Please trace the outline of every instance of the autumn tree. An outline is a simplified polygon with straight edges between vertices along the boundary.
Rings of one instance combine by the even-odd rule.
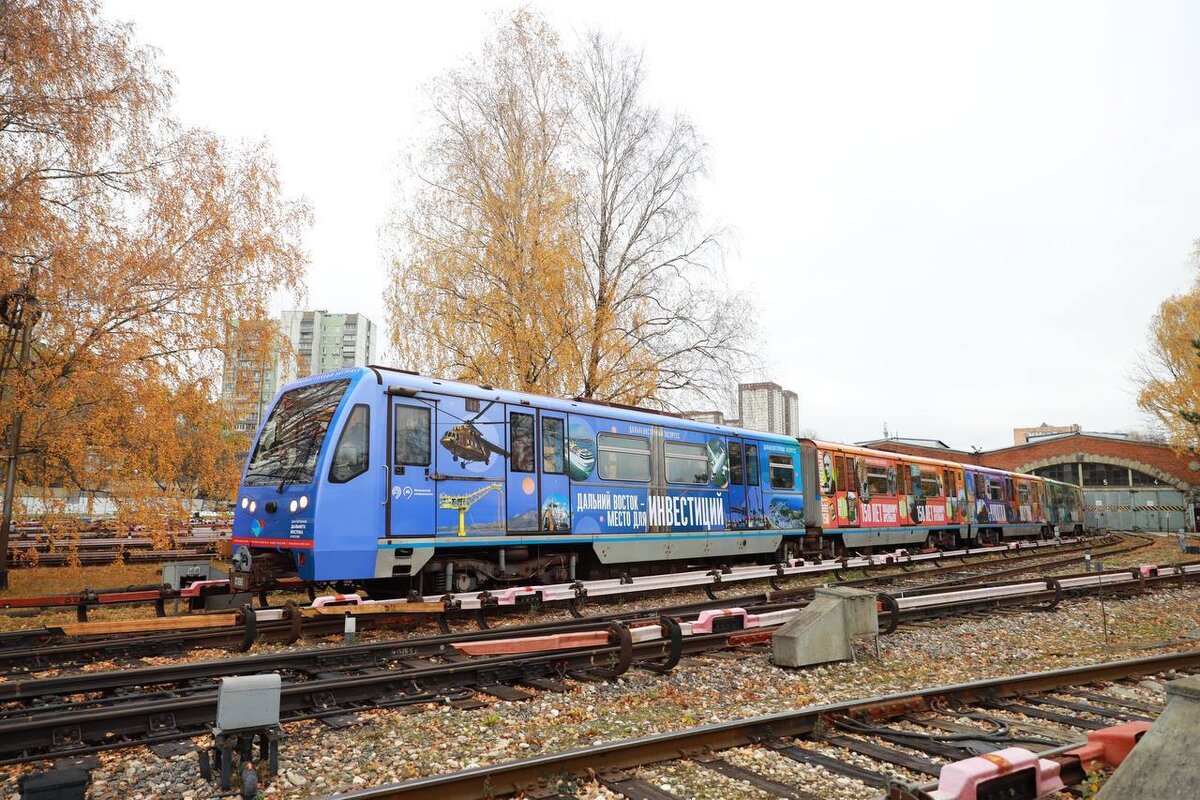
[[[173,80],[152,49],[136,44],[132,27],[104,20],[96,2],[65,0],[0,0],[0,292],[27,285],[40,301],[43,315],[35,330],[32,364],[4,375],[0,417],[25,416],[21,481],[34,487],[60,485],[80,490],[122,489],[150,500],[199,496],[228,497],[237,481],[236,453],[245,450],[219,397],[222,346],[227,344],[227,319],[264,319],[272,292],[297,292],[307,263],[299,238],[308,218],[307,206],[284,196],[266,143],[234,145],[205,130],[181,126],[171,115]]]
[[[1138,399],[1140,407],[1151,415],[1166,432],[1169,443],[1177,449],[1194,453],[1200,451],[1200,279],[1189,292],[1170,297],[1163,302],[1151,325],[1149,353],[1143,358]],[[1196,258],[1200,263],[1200,242],[1197,242]]]
[[[747,346],[753,337],[752,308],[746,297],[727,287],[713,266],[720,247],[720,230],[701,227],[693,188],[705,171],[705,148],[693,124],[682,114],[667,115],[648,103],[644,96],[645,74],[642,55],[598,31],[587,35],[576,58],[575,146],[583,174],[576,206],[588,323],[576,331],[574,356],[583,369],[582,396],[641,403],[681,393],[711,396],[724,390],[754,359]]]
[[[571,117],[567,102],[570,73],[554,32],[539,17],[520,11],[467,67],[447,73],[431,87],[437,129],[423,150],[416,192],[394,225],[400,250],[394,260],[388,301],[393,343],[403,360],[441,374],[528,390],[567,391],[579,381],[563,357],[573,334],[575,306],[566,295],[577,286],[579,273],[577,235],[572,225],[573,179],[564,161]]]
[[[718,268],[720,231],[702,227],[694,191],[705,169],[704,143],[685,116],[664,114],[645,101],[642,57],[601,34],[591,34],[573,51],[567,51],[543,17],[521,10],[502,25],[476,58],[434,82],[431,92],[433,131],[415,160],[389,239],[393,246],[388,300],[391,340],[404,362],[426,371],[516,388],[632,403],[671,404],[675,396],[720,393],[752,359],[746,343],[752,338],[750,304],[724,284]]]

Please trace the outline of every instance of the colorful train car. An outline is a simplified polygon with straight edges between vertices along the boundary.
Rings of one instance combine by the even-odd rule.
[[[1082,529],[1081,492],[1066,484],[1056,484],[1051,503],[1047,487],[1054,483],[1039,477],[973,465],[830,443],[802,442],[806,449],[815,449],[817,479],[812,502],[820,504],[822,535],[835,535],[845,547],[856,548],[921,543],[950,547],[965,543],[988,543],[1007,537],[1028,537],[1052,534],[1055,525]]]
[[[283,576],[364,586],[374,593],[464,591],[483,585],[647,573],[751,559],[766,563],[803,554],[906,544],[950,545],[1002,537],[1048,534],[1055,524],[1083,524],[1077,489],[1031,476],[696,422],[668,414],[583,400],[564,400],[370,367],[320,374],[286,386],[275,399],[251,450],[240,487],[233,534],[235,586],[258,589]]]

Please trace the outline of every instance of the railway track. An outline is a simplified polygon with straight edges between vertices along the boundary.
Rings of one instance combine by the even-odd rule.
[[[328,608],[325,615],[297,607],[254,609],[247,607],[207,619],[191,616],[176,623],[178,630],[166,630],[168,623],[149,621],[140,633],[132,624],[120,626],[119,635],[110,635],[112,624],[81,624],[0,634],[0,671],[9,672],[71,668],[107,660],[129,660],[149,656],[176,655],[201,647],[235,647],[247,652],[257,640],[293,643],[301,638],[330,635],[340,631],[344,611],[358,615],[364,628],[376,623],[410,629],[434,615],[444,632],[450,631],[450,623],[464,618],[474,620],[481,629],[489,626],[488,615],[525,611],[530,604],[565,602],[576,617],[586,618],[581,610],[594,606],[602,610],[591,619],[623,619],[631,615],[604,611],[608,603],[688,585],[703,587],[712,601],[681,607],[697,611],[722,605],[756,605],[774,599],[811,598],[814,587],[788,588],[789,578],[779,578],[776,569],[760,567],[669,576],[654,576],[625,583],[602,581],[570,587],[565,600],[544,599],[543,587],[523,587],[528,591],[488,602],[484,594],[425,599],[420,609],[407,602]],[[984,551],[983,563],[972,563],[967,551],[916,561],[886,563],[884,556],[795,567],[791,578],[810,578],[831,575],[844,586],[886,587],[926,585],[928,578],[950,574],[954,579],[936,585],[957,586],[982,582],[987,578],[1077,563],[1086,549],[1107,554],[1126,552],[1147,545],[1149,537],[1127,535],[1036,549]],[[750,578],[771,583],[772,591],[735,596],[729,590]],[[848,580],[844,575],[857,571],[876,573],[860,579]],[[664,577],[674,579],[673,585],[661,588]],[[475,608],[463,608],[464,601],[473,601]],[[976,571],[964,577],[964,565]],[[347,596],[344,601],[359,600],[358,596]]]
[[[654,671],[670,671],[684,656],[732,647],[763,647],[777,627],[798,614],[804,603],[771,601],[747,608],[675,608],[617,618],[550,623],[331,648],[301,650],[241,658],[0,682],[0,763],[5,764],[183,739],[205,732],[216,717],[216,679],[227,675],[277,672],[285,679],[281,707],[283,721],[348,716],[362,710],[417,704],[440,700],[470,705],[476,692],[515,701],[529,695],[520,687],[565,690],[571,680],[613,679],[636,665]],[[882,596],[885,626],[893,628],[898,621],[1008,606],[1055,603],[1066,593],[1091,591],[1103,584],[1112,592],[1200,579],[1200,565],[1135,578],[1130,572],[1056,580],[1054,588],[1041,581],[896,597]]]
[[[1092,750],[1077,751],[1092,738],[1130,745],[1163,708],[1158,690],[1133,683],[1149,676],[1164,681],[1200,670],[1200,650],[931,688],[726,722],[402,782],[338,795],[338,800],[469,800],[517,795],[533,798],[564,797],[592,777],[610,791],[632,800],[675,800],[684,796],[664,787],[663,774],[671,773],[673,783],[687,785],[687,773],[706,773],[705,786],[716,780],[728,789],[722,796],[769,796],[803,800],[822,798],[812,787],[836,780],[862,790],[861,796],[887,796],[901,800],[921,797],[945,765],[986,753],[1011,765],[1015,747],[1055,761],[1064,785],[1078,784],[1097,763]],[[997,797],[1027,797],[1014,785]]]
[[[603,610],[591,619],[628,619],[629,614],[606,612],[606,603],[653,594],[668,576],[676,582],[665,589],[690,586],[705,588],[712,602],[683,606],[690,611],[720,606],[756,604],[779,598],[811,598],[813,586],[789,589],[787,578],[779,578],[777,569],[760,567],[667,576],[654,576],[625,583],[602,581],[568,587],[565,600],[544,599],[543,591],[562,587],[524,587],[524,592],[497,599],[491,595],[448,596],[437,603],[426,597],[421,607],[407,602],[326,608],[323,613],[297,607],[254,609],[247,607],[218,616],[181,618],[178,623],[148,621],[143,632],[131,623],[121,625],[117,635],[110,635],[112,624],[73,625],[0,634],[0,671],[9,672],[72,668],[99,661],[136,659],[147,656],[176,655],[201,647],[234,647],[246,652],[256,641],[294,642],[304,637],[325,636],[339,632],[345,611],[355,614],[364,628],[376,623],[410,630],[432,615],[446,633],[454,620],[473,619],[480,628],[489,627],[488,615],[527,611],[529,604],[565,603],[576,617],[586,618],[580,609],[594,605]],[[1151,538],[1128,534],[1035,549],[984,551],[983,563],[972,563],[972,553],[936,554],[914,563],[876,557],[794,567],[792,578],[810,578],[830,575],[842,585],[868,588],[886,586],[890,593],[900,595],[913,589],[895,590],[899,586],[929,586],[927,578],[949,574],[953,579],[932,585],[951,587],[977,583],[996,576],[1022,573],[1078,563],[1087,549],[1106,555],[1129,552],[1148,545]],[[730,596],[730,587],[751,579],[771,582],[772,591]],[[844,576],[859,570],[869,575],[852,581]],[[474,608],[463,608],[464,601],[473,601]],[[964,565],[975,572],[964,576]],[[346,596],[345,601],[361,599],[356,596]]]

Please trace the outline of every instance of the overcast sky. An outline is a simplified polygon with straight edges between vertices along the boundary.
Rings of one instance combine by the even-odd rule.
[[[711,175],[701,192],[705,213],[736,233],[725,268],[758,297],[766,377],[800,393],[802,425],[838,441],[875,438],[887,427],[902,436],[940,438],[957,447],[1010,445],[1014,426],[1078,423],[1093,431],[1142,426],[1131,377],[1158,303],[1194,280],[1189,257],[1200,224],[1200,3],[679,3],[606,1],[539,5],[568,40],[597,25],[645,50],[654,101],[692,116],[710,145]],[[178,78],[178,111],[184,120],[232,138],[269,138],[288,191],[308,197],[315,211],[307,304],[332,311],[358,311],[385,325],[378,232],[393,198],[398,156],[416,133],[425,104],[422,86],[477,48],[505,3],[275,3],[106,0],[107,15],[135,22],[141,41],[157,46]]]

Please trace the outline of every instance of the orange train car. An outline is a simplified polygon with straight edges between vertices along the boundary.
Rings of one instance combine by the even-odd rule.
[[[904,545],[951,547],[976,546],[1009,538],[1048,537],[1057,532],[1083,532],[1082,496],[1079,488],[1036,476],[949,461],[833,443],[801,440],[802,459],[805,465],[805,502],[809,528],[803,550],[840,551]]]

